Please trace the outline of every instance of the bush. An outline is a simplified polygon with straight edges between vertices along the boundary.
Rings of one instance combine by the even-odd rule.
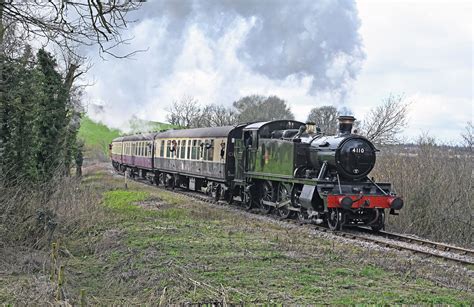
[[[391,230],[414,234],[434,240],[460,244],[472,247],[474,231],[474,207],[472,201],[474,195],[473,182],[473,165],[472,152],[465,148],[442,146],[437,146],[432,138],[426,137],[420,137],[416,146],[405,146],[401,145],[382,148],[374,174],[378,181],[387,181],[392,183],[397,193],[404,198],[405,206],[400,212],[400,216],[388,216],[387,227]]]

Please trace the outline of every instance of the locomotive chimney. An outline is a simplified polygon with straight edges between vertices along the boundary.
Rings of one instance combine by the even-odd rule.
[[[339,134],[351,134],[354,121],[355,121],[355,118],[352,116],[340,116],[338,117],[339,125]]]

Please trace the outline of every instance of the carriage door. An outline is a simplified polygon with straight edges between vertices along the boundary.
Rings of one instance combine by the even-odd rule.
[[[258,146],[258,139],[257,137],[258,131],[254,130],[252,131],[246,131],[244,134],[245,156],[245,171],[249,171],[251,172],[255,171],[255,165]]]
[[[135,158],[137,154],[137,142],[132,142],[131,145],[132,149],[131,147],[131,163],[132,165],[136,165],[135,160]]]

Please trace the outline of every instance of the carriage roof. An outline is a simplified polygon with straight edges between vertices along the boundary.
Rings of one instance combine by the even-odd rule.
[[[196,138],[219,137],[227,137],[232,130],[236,128],[236,126],[223,126],[221,127],[199,128],[188,129],[174,130],[169,130],[157,134],[155,138]]]

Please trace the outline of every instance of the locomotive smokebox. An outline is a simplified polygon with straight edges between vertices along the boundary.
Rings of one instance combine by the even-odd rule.
[[[352,116],[340,116],[338,117],[339,125],[339,134],[342,135],[347,134],[351,134],[354,121],[355,121],[355,118]]]

